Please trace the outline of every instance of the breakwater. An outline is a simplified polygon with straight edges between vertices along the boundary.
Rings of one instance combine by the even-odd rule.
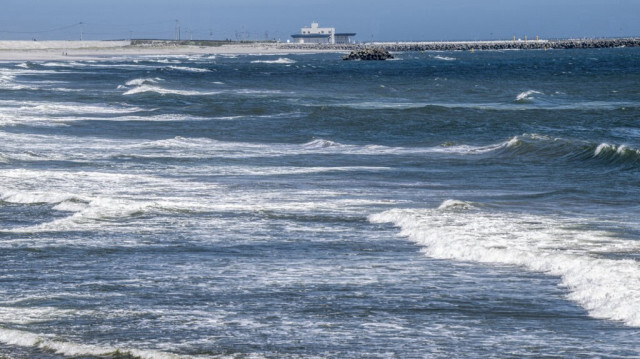
[[[573,49],[631,47],[640,47],[640,38],[617,38],[613,39],[573,39],[551,40],[535,40],[525,41],[521,40],[513,41],[466,41],[444,42],[380,42],[361,44],[278,44],[278,47],[302,50],[306,49],[311,50],[325,49],[327,50],[356,51],[373,47],[395,52],[410,51],[449,51],[482,50],[512,50],[519,49],[523,50],[534,49]]]

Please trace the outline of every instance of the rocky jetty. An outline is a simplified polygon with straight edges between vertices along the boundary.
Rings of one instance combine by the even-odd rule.
[[[598,48],[635,47],[640,47],[640,38],[614,38],[610,39],[574,39],[514,41],[510,40],[492,41],[463,41],[441,42],[382,42],[371,44],[280,44],[276,45],[282,49],[337,51],[352,51],[352,53],[346,56],[347,59],[365,59],[357,56],[352,58],[353,53],[366,53],[373,49],[381,49],[385,51],[401,52],[412,51],[459,51],[482,50],[529,50],[536,49],[540,50],[553,49],[575,49]]]
[[[361,50],[353,51],[349,54],[344,56],[342,60],[385,60],[394,58],[386,49],[378,48],[367,48]]]

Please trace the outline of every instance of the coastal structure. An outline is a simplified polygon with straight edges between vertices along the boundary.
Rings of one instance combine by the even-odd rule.
[[[291,35],[295,43],[306,44],[304,43],[319,44],[347,44],[351,43],[351,37],[355,36],[355,33],[336,33],[335,28],[331,27],[325,28],[321,28],[317,22],[312,22],[311,27],[303,27],[300,34],[295,34]]]

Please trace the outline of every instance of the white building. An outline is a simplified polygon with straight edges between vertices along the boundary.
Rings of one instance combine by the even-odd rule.
[[[305,27],[301,28],[301,33],[292,35],[292,37],[296,43],[305,43],[328,44],[334,44],[349,43],[351,42],[350,37],[355,36],[355,33],[336,33],[335,28],[321,28],[317,22],[313,22],[310,27]]]

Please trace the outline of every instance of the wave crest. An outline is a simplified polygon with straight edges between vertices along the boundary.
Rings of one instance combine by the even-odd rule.
[[[143,84],[123,93],[123,95],[133,95],[145,93],[154,93],[162,95],[170,95],[193,96],[203,96],[220,94],[220,91],[201,91],[185,90],[169,89],[158,86],[154,86],[149,84]]]
[[[171,70],[200,73],[205,72],[209,72],[212,70],[201,68],[192,67],[178,66],[168,66],[167,68]]]
[[[157,77],[155,78],[139,78],[128,81],[125,85],[128,86],[140,86],[146,84],[153,84],[157,83],[163,79]]]
[[[25,347],[34,347],[52,352],[56,354],[75,357],[80,356],[119,357],[132,357],[148,359],[177,359],[179,356],[169,353],[151,350],[146,350],[128,349],[76,343],[56,339],[49,335],[39,335],[24,331],[11,329],[0,328],[0,342],[10,345]]]
[[[562,159],[574,161],[591,161],[595,159],[603,160],[608,163],[614,165],[629,165],[633,166],[640,163],[640,150],[623,145],[616,145],[605,143],[599,144],[585,141],[568,139],[536,134],[525,134],[511,138],[506,143],[505,150],[507,154],[523,156],[531,156],[541,160],[560,160]]]
[[[610,162],[617,163],[621,162],[626,163],[631,163],[635,164],[640,163],[640,149],[631,148],[625,145],[612,145],[607,143],[603,143],[598,145],[594,151],[594,157],[604,159]]]
[[[595,318],[620,321],[629,326],[640,327],[640,270],[637,262],[631,259],[612,259],[597,257],[594,253],[622,252],[637,253],[640,249],[638,241],[620,239],[602,231],[576,229],[575,224],[569,221],[550,217],[513,213],[488,213],[480,211],[444,211],[437,209],[394,209],[368,217],[371,223],[390,223],[402,229],[400,235],[422,246],[425,254],[434,258],[492,264],[511,265],[561,278],[561,283],[568,291],[568,298],[582,306]]]
[[[516,96],[515,102],[518,103],[530,103],[536,98],[532,95],[543,95],[543,93],[539,91],[533,90],[530,90],[522,92]]]
[[[334,147],[345,147],[345,145],[330,140],[320,139],[316,139],[303,145],[303,147],[311,149],[317,148],[315,149]]]
[[[255,60],[251,61],[251,63],[276,64],[291,64],[296,63],[296,61],[288,58],[279,58],[275,60]]]
[[[457,60],[456,58],[445,56],[444,56],[437,55],[432,57],[435,59],[436,59],[444,61],[453,61]]]
[[[438,206],[438,210],[442,211],[463,210],[469,210],[475,208],[474,204],[472,202],[468,202],[459,200],[452,199],[448,199],[448,200],[443,201],[439,207]]]

